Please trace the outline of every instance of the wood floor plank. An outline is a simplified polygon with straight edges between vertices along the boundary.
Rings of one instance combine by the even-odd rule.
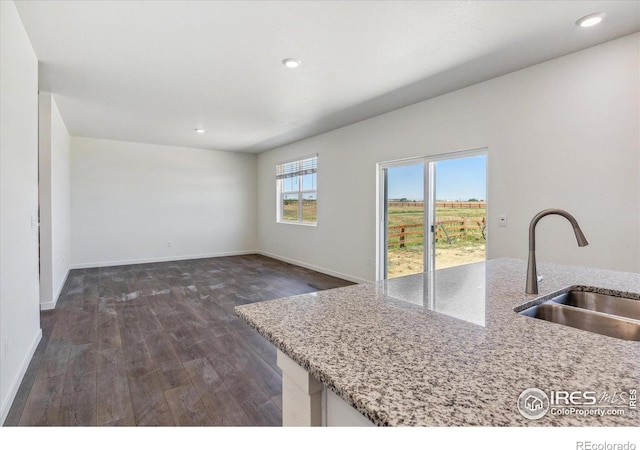
[[[282,393],[278,394],[278,395],[271,397],[271,401],[281,410],[282,410]]]
[[[225,386],[233,396],[244,412],[255,426],[274,426],[281,425],[281,412],[269,398],[281,392],[281,382],[275,391],[270,390],[267,380],[256,381],[253,373],[246,368],[250,365],[249,360],[253,357],[258,358],[256,354],[250,355],[219,343],[217,339],[209,343],[207,357],[211,365],[222,378]]]
[[[150,307],[148,298],[144,295],[140,295],[138,302],[141,307],[135,309],[137,320],[142,333],[146,335],[165,329],[155,313]]]
[[[79,345],[75,345],[71,347],[70,357],[66,375],[67,377],[66,383],[71,389],[75,391],[92,389],[92,386],[95,385],[95,375],[97,367],[96,361],[97,357],[96,349],[94,344],[83,344]]]
[[[220,337],[220,340],[237,362],[236,365],[257,382],[259,382],[262,389],[268,397],[274,396],[281,392],[282,381],[281,374],[277,372],[265,362],[263,358],[259,353],[254,351],[248,343],[244,340],[242,335],[235,333],[230,333]]]
[[[99,426],[113,425],[128,426],[135,425],[128,378],[125,366],[124,352],[121,348],[114,347],[97,351],[96,408],[96,421]]]
[[[276,351],[275,346],[269,342],[262,336],[258,332],[251,328],[245,327],[237,332],[237,334],[242,337],[240,338],[245,342],[251,346],[256,352],[263,354],[270,355]]]
[[[184,363],[184,367],[188,372],[192,383],[200,395],[212,421],[211,425],[218,426],[251,426],[253,424],[224,383],[208,360],[202,358]]]
[[[120,332],[120,328],[117,314],[114,308],[113,311],[105,309],[105,310],[98,311],[97,315],[96,324],[97,332],[96,337],[98,348],[98,350],[108,349],[116,347],[118,348],[122,348],[122,340]]]
[[[163,392],[161,383],[156,370],[143,373],[138,369],[127,371],[133,410],[136,425],[141,426],[168,426],[175,425],[173,418]]]
[[[65,374],[52,377],[47,377],[41,372],[36,379],[20,419],[19,425],[24,426],[58,426],[62,425],[62,421],[60,408],[62,404],[63,392],[66,378]]]
[[[72,345],[62,400],[60,416],[61,425],[95,426],[97,424],[96,415],[96,350],[94,344]]]
[[[151,358],[155,366],[158,370],[158,375],[164,391],[189,384],[189,377],[182,365],[173,347],[171,340],[166,332],[164,330],[152,333],[146,333],[145,340]]]
[[[175,352],[182,363],[193,360],[206,357],[212,348],[217,348],[221,346],[215,339],[203,333],[199,333],[192,330],[177,329],[173,330],[169,330],[169,337]]]
[[[50,340],[43,356],[41,364],[42,366],[40,370],[43,374],[44,377],[50,378],[66,374],[71,353],[72,345],[66,342],[54,341]]]
[[[119,324],[127,371],[137,370],[140,373],[147,373],[156,370],[149,353],[144,336],[137,321],[137,316],[135,312],[135,306],[129,305],[118,305],[118,312]]]
[[[67,380],[65,387],[60,409],[60,425],[65,426],[93,426],[97,425],[96,410],[96,386],[95,382],[90,384],[86,390],[76,390],[68,386],[70,382]],[[91,375],[95,378],[95,374]]]
[[[185,309],[174,296],[173,292],[156,296],[152,302],[150,298],[151,306],[163,329],[172,329],[185,327],[189,327],[193,319],[191,313]],[[198,323],[194,323],[195,327],[202,327]]]
[[[164,392],[167,401],[176,425],[181,426],[208,426],[212,425],[212,421],[196,389],[190,384],[174,388]]]
[[[95,311],[84,311],[82,299],[80,300],[76,307],[64,309],[56,312],[56,316],[57,320],[52,333],[51,338],[51,342],[62,342],[70,344],[83,344],[95,342],[96,326],[96,315]]]
[[[261,386],[257,383],[247,374],[239,371],[235,376],[225,379],[225,384],[241,407],[245,413],[250,419],[254,426],[282,426],[282,412],[264,391]]]

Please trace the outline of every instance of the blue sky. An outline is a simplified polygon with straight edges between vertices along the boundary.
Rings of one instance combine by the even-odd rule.
[[[478,156],[440,161],[436,162],[436,194],[437,200],[460,200],[465,201],[471,198],[482,200],[486,199],[486,156]],[[410,200],[423,201],[423,167],[421,163],[407,166],[395,167],[388,169],[388,185],[389,189],[388,198],[393,199],[406,198]]]

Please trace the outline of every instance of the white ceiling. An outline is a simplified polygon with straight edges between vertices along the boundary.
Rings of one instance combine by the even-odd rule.
[[[407,1],[126,1],[47,1],[16,1],[17,7],[40,63],[40,90],[52,91],[71,135],[232,151],[259,152],[299,140],[640,30],[640,1]],[[579,17],[596,12],[606,12],[605,22],[587,30],[574,26]],[[285,68],[280,61],[288,57],[302,59],[302,66],[294,70]],[[202,135],[192,131],[198,127],[208,130]]]

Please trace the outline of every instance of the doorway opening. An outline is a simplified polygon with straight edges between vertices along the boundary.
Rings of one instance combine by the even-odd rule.
[[[483,149],[378,164],[380,178],[378,234],[379,238],[378,261],[378,279],[387,279],[482,261],[486,260],[487,232],[487,197],[486,192],[487,152]]]

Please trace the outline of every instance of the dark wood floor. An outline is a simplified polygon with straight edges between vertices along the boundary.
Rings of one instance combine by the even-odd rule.
[[[235,316],[233,308],[238,305],[348,285],[352,283],[257,255],[251,255],[71,271],[55,310],[40,313],[43,336],[4,425],[102,425],[161,425],[209,425],[256,426],[281,424],[281,373],[275,362],[275,348]]]

